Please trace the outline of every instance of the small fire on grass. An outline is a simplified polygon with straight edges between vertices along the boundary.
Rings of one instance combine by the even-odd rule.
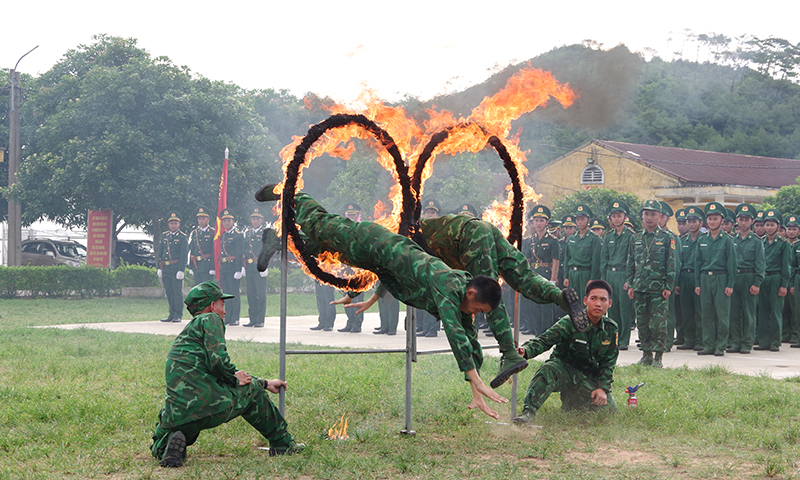
[[[332,440],[345,440],[349,439],[347,432],[348,420],[343,414],[335,424],[329,429],[328,434],[328,438]]]

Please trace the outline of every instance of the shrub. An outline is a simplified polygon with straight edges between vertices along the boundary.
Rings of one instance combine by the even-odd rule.
[[[117,288],[128,287],[159,287],[159,281],[155,269],[138,265],[123,265],[112,272],[115,280],[115,284]]]

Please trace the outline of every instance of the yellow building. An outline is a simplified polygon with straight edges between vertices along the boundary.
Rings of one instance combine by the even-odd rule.
[[[530,181],[537,193],[544,195],[538,203],[552,206],[554,200],[581,190],[598,187],[633,193],[643,200],[656,199],[668,202],[674,211],[689,206],[701,206],[716,200],[732,210],[740,203],[762,204],[765,198],[776,194],[780,187],[795,184],[800,174],[800,161],[796,160],[760,157],[597,140],[593,140],[532,172]]]

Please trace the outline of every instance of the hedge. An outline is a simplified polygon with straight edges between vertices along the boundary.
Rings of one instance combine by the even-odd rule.
[[[48,267],[34,266],[14,267],[0,267],[0,297],[6,298],[23,297],[35,298],[40,297],[71,297],[86,298],[98,296],[109,296],[118,293],[122,287],[137,287],[160,286],[155,269],[135,265],[133,266],[124,266],[112,271],[100,268],[56,266]]]

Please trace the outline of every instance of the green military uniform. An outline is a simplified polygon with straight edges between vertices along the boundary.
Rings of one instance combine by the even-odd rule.
[[[674,281],[676,281],[675,285],[671,288],[671,294],[667,300],[668,309],[667,310],[667,335],[665,345],[666,351],[670,351],[675,341],[675,334],[677,322],[677,314],[675,288],[677,286],[677,273]],[[670,205],[664,201],[659,201],[662,215],[666,215],[668,220],[674,213]],[[671,235],[675,243],[675,251],[680,252],[680,237],[667,228],[666,224],[662,229]],[[675,254],[676,269],[676,273],[681,270],[682,266],[680,263],[680,256]]]
[[[800,348],[800,282],[798,282],[798,271],[800,271],[800,239],[795,239],[794,243],[789,242],[790,246],[791,263],[790,268],[790,288],[795,288],[795,294],[788,293],[786,302],[791,302],[791,315],[789,323],[784,323],[783,340],[791,343],[790,347],[795,348]],[[785,227],[800,227],[800,217],[795,215],[791,215],[786,218],[785,223]]]
[[[344,328],[337,330],[341,332],[360,333],[364,317],[364,312],[356,313],[356,309],[352,308],[344,308],[347,319],[347,322]],[[345,216],[352,219],[355,221],[360,221],[361,217],[361,207],[354,203],[349,203],[345,209]],[[356,302],[362,302],[364,298],[361,292],[352,299]]]
[[[788,242],[777,234],[772,241],[766,236],[763,241],[766,266],[766,277],[761,285],[760,300],[758,307],[758,324],[756,330],[756,340],[759,346],[754,349],[763,350],[779,351],[782,338],[782,322],[781,315],[785,296],[779,295],[779,290],[783,288],[788,289],[789,281],[789,269],[791,261],[791,247]],[[779,211],[771,209],[764,212],[765,223],[775,222],[780,226],[782,222],[782,217]]]
[[[226,294],[236,295],[226,306],[226,325],[239,325],[241,304],[240,299],[240,281],[244,271],[244,237],[234,226],[228,231],[224,231],[221,236],[220,267],[220,286]],[[229,209],[224,209],[220,214],[220,219],[235,218]]]
[[[592,326],[584,333],[578,333],[566,315],[539,337],[528,341],[523,346],[526,358],[533,358],[555,347],[551,356],[538,370],[531,381],[524,400],[523,414],[534,415],[553,391],[561,391],[562,409],[569,410],[581,408],[592,409],[590,394],[594,390],[600,388],[607,392],[607,407],[615,408],[616,404],[611,393],[613,374],[618,355],[617,340],[617,324],[611,319],[604,315],[597,326]]]
[[[188,242],[186,234],[179,230],[172,232],[168,230],[161,234],[158,268],[169,306],[169,313],[167,318],[161,321],[166,322],[180,322],[182,317],[183,303],[182,304],[183,295],[182,291],[184,274],[187,265],[188,251]],[[180,215],[173,211],[168,214],[168,222],[176,220],[180,223]]]
[[[677,281],[680,293],[677,298],[677,309],[680,313],[683,344],[678,346],[678,350],[701,350],[702,337],[700,297],[694,292],[697,285],[695,271],[698,240],[704,235],[699,231],[697,235],[693,240],[690,232],[681,237],[680,248],[680,257],[681,267]],[[701,222],[706,218],[704,213],[700,208],[692,206],[684,210],[687,219],[696,218]],[[681,338],[679,333],[677,338]]]
[[[194,284],[197,285],[206,281],[215,280],[214,249],[214,237],[217,230],[209,224],[204,230],[198,227],[193,230],[190,235],[189,244],[190,260],[189,265],[194,277]],[[203,207],[199,207],[196,217],[210,217],[207,209]]]
[[[613,291],[610,298],[612,302],[607,315],[617,323],[620,335],[618,340],[619,348],[626,351],[630,342],[631,327],[634,316],[633,302],[629,297],[627,291],[624,287],[627,282],[627,264],[630,242],[633,234],[623,226],[621,233],[617,233],[615,227],[608,231],[602,241],[600,266],[601,278],[610,284]],[[628,205],[620,200],[613,201],[607,211],[609,216],[616,211],[629,215]]]
[[[529,238],[522,241],[522,251],[533,271],[547,281],[552,278],[554,260],[558,262],[560,254],[560,245],[558,239],[548,233],[539,238],[534,231]],[[560,315],[556,305],[539,303],[522,298],[521,305],[522,313],[521,317],[524,323],[520,330],[526,334],[540,335],[556,322]],[[536,205],[529,217],[531,219],[539,217],[549,221],[550,213],[549,208],[543,205]]]
[[[695,259],[695,280],[700,289],[700,295],[702,326],[702,344],[703,350],[697,351],[699,355],[712,355],[720,356],[724,355],[729,337],[730,298],[725,292],[726,287],[733,289],[736,269],[736,254],[732,238],[720,230],[715,239],[709,232],[698,238],[697,252]],[[704,210],[706,217],[713,214],[724,216],[724,208],[718,201],[707,204]]]
[[[588,230],[582,237],[579,231],[567,239],[564,263],[565,275],[570,287],[579,292],[583,291],[590,280],[600,279],[600,263],[601,241],[599,237]],[[585,216],[590,218],[592,214],[591,210],[586,205],[577,205],[574,216]]]
[[[441,327],[440,323],[434,315],[424,310],[417,309],[416,313],[417,323],[417,333],[422,337],[437,337]],[[434,218],[439,216],[441,210],[438,202],[433,199],[429,199],[423,202],[423,209],[422,213],[423,218]]]
[[[751,286],[761,287],[765,275],[764,242],[749,230],[747,235],[743,238],[740,231],[733,236],[733,240],[736,253],[737,271],[734,282],[734,290],[731,300],[730,333],[728,353],[749,353],[755,343],[756,323],[756,312],[759,295],[753,295],[750,291]],[[751,205],[743,203],[737,206],[735,212],[736,217],[743,216],[753,218],[758,211]]]
[[[446,215],[441,217],[420,219],[420,224],[428,245],[448,267],[469,272],[472,276],[485,275],[495,279],[501,276],[509,287],[536,303],[556,303],[564,307],[561,290],[546,279],[532,271],[524,255],[509,243],[500,231],[488,222],[463,215]],[[512,365],[523,360],[517,354],[505,306],[501,302],[500,306],[487,314],[487,321],[500,347],[504,365]]]
[[[461,312],[459,307],[466,294],[466,286],[471,277],[468,273],[450,268],[442,261],[427,254],[409,238],[397,235],[377,224],[370,222],[355,222],[329,213],[307,194],[299,193],[295,197],[295,220],[309,239],[307,249],[315,254],[323,251],[338,252],[342,261],[352,266],[372,271],[377,274],[383,287],[399,300],[408,305],[428,311],[441,320],[450,345],[460,370],[464,372],[481,367],[483,359],[481,348],[471,315]]]
[[[231,295],[223,295],[215,282],[207,282],[194,287],[184,300],[194,317],[176,338],[168,353],[165,370],[166,392],[164,405],[159,414],[159,420],[152,438],[151,453],[158,459],[162,459],[172,433],[180,431],[185,435],[187,445],[192,445],[202,430],[213,428],[241,416],[254,427],[269,441],[271,450],[285,449],[295,443],[287,428],[287,424],[280,412],[271,402],[266,391],[266,381],[253,376],[251,383],[241,387],[235,373],[237,369],[230,359],[226,349],[224,320],[216,313],[196,314],[218,299],[232,299]]]
[[[267,228],[263,223],[257,228],[248,228],[245,233],[244,238],[246,282],[248,305],[248,313],[249,323],[243,325],[247,327],[263,327],[266,310],[267,270],[259,272],[257,268],[258,259],[263,245],[262,238],[265,230],[269,231],[269,234],[274,235],[274,230]],[[251,214],[251,218],[255,217],[260,218],[263,222],[264,218],[261,207],[256,207]]]
[[[680,273],[683,269],[682,258],[681,254],[682,250],[682,242],[681,225],[686,226],[685,208],[681,208],[675,212],[675,216],[678,227],[678,233],[675,238],[676,240],[676,265],[679,265],[676,269],[676,288],[671,296],[670,300],[674,301],[674,314],[675,318],[674,331],[675,335],[673,345],[680,346],[685,345],[685,338],[682,319],[680,303],[679,285],[680,277]]]
[[[638,324],[640,347],[644,353],[641,363],[661,366],[661,355],[666,351],[667,331],[667,300],[663,295],[664,290],[672,291],[675,284],[676,267],[675,252],[676,245],[672,234],[657,227],[651,232],[645,230],[633,234],[630,243],[627,266],[627,285],[634,290],[634,304]],[[662,211],[658,201],[648,200],[642,210]],[[653,361],[651,352],[655,352],[656,356]]]

